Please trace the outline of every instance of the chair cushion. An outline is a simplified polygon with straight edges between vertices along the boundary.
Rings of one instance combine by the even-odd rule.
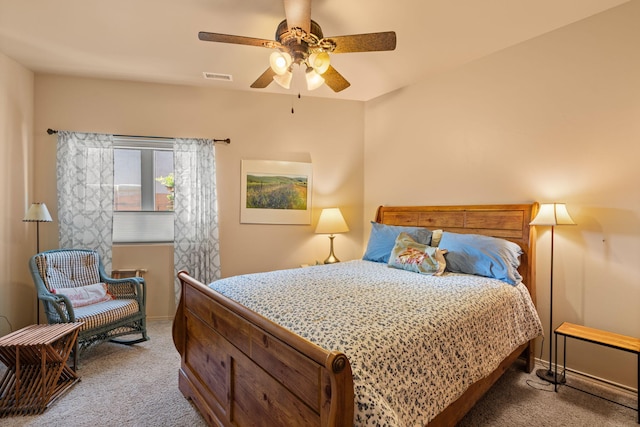
[[[81,331],[92,329],[114,322],[139,312],[139,306],[137,300],[127,299],[116,299],[108,301],[81,307],[73,308],[76,316],[76,321],[84,322],[80,330]]]
[[[75,251],[74,250],[49,253],[45,253],[44,282],[50,292],[54,289],[71,288],[95,284],[100,282],[99,271],[99,258],[97,252]]]

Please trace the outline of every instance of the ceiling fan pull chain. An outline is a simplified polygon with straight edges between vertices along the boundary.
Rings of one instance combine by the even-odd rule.
[[[294,100],[292,101],[291,114],[294,114],[294,110],[293,103],[294,105]],[[301,97],[300,93],[298,93],[297,98],[300,99],[301,99]]]
[[[293,103],[295,100],[295,98],[292,102],[291,100],[291,114],[295,114],[295,110],[293,108]],[[298,93],[298,99],[300,99],[300,93]]]

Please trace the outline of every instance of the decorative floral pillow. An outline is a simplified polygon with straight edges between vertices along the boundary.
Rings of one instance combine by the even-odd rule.
[[[443,230],[441,229],[436,229],[438,230],[433,230],[432,235],[432,239],[430,245],[430,246],[435,247],[439,247],[440,242],[443,234]]]
[[[423,274],[439,276],[445,271],[446,263],[444,255],[447,251],[416,242],[407,233],[401,232],[396,239],[395,245],[390,255],[388,265],[395,268],[402,269]]]
[[[51,290],[55,294],[63,294],[67,296],[71,302],[73,307],[80,307],[107,301],[114,299],[111,293],[108,292],[107,284],[103,283],[96,283],[96,284],[78,287],[66,288],[55,288]]]

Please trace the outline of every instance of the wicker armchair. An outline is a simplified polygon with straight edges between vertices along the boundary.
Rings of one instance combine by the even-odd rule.
[[[85,322],[79,331],[78,340],[79,353],[93,344],[108,340],[124,344],[136,344],[147,340],[145,305],[146,297],[145,280],[139,277],[119,279],[107,277],[98,253],[92,250],[78,249],[59,249],[38,253],[30,259],[29,265],[39,298],[44,307],[48,323]],[[113,339],[119,336],[141,334],[140,338],[124,341]]]

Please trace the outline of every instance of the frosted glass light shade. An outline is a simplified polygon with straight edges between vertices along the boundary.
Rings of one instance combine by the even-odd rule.
[[[316,72],[320,74],[324,74],[328,69],[330,65],[330,57],[328,53],[324,52],[315,53],[310,55],[308,59],[309,66],[311,66]]]
[[[551,203],[549,204],[541,204],[540,209],[535,218],[530,223],[530,225],[543,226],[572,225],[577,225],[570,216],[564,203]]]
[[[349,229],[339,208],[327,208],[322,210],[315,232],[318,234],[334,234],[348,232]]]
[[[292,62],[292,59],[290,54],[286,52],[274,51],[270,56],[270,66],[275,73],[279,75],[285,74],[288,70]]]
[[[289,89],[292,79],[293,75],[292,72],[288,71],[283,74],[279,75],[274,75],[273,80],[281,86],[286,89]]]
[[[45,204],[37,202],[32,204],[26,214],[23,220],[25,222],[53,222],[52,218]]]
[[[308,67],[306,71],[305,76],[307,84],[307,89],[311,91],[316,89],[323,85],[325,81],[320,74],[318,74],[312,67]]]

